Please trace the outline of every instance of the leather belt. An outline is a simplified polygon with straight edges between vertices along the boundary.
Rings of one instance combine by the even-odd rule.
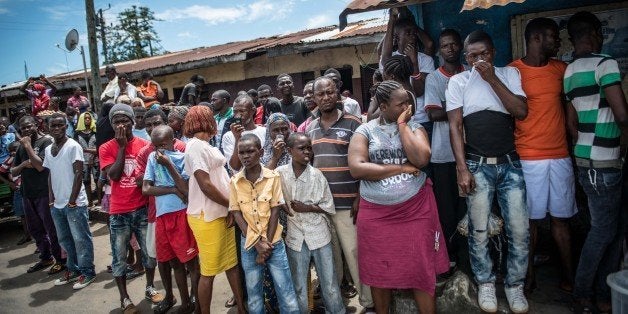
[[[512,161],[520,160],[518,154],[514,151],[507,154],[497,157],[487,157],[470,153],[466,153],[466,159],[484,164],[493,165],[508,163]]]

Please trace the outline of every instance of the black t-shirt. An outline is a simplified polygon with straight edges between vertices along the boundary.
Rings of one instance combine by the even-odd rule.
[[[305,105],[303,97],[294,96],[292,104],[287,105],[281,102],[281,110],[288,118],[291,122],[298,126],[302,124],[307,118],[309,114],[309,111]]]
[[[22,183],[22,195],[27,198],[33,198],[48,197],[48,180],[49,170],[46,168],[40,172],[34,168],[24,168],[21,173]],[[53,139],[49,136],[43,136],[37,140],[32,145],[35,152],[41,159],[43,162],[45,154],[45,148],[53,143]],[[27,152],[21,144],[17,150],[13,165],[16,166],[29,159]]]
[[[498,157],[509,153],[515,150],[514,139],[514,121],[512,116],[504,113],[490,110],[483,110],[467,115],[463,120],[466,141],[465,150],[468,153],[474,154],[486,157]]]
[[[178,105],[184,105],[188,106],[192,104],[189,103],[189,95],[193,95],[196,97],[198,97],[196,85],[193,83],[187,83],[189,84],[185,85],[178,103]]]

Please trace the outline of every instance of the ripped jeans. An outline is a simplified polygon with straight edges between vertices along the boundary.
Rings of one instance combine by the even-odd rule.
[[[500,164],[489,164],[466,160],[467,166],[474,177],[476,186],[475,192],[467,196],[467,202],[469,217],[469,250],[471,266],[477,284],[495,282],[496,278],[493,272],[493,262],[490,257],[488,248],[489,240],[487,232],[489,218],[495,193],[497,193],[497,199],[504,222],[505,231],[508,241],[507,274],[505,280],[506,286],[510,287],[524,284],[528,264],[529,220],[526,204],[526,190],[520,161],[516,160]]]
[[[621,252],[621,239],[622,235],[619,231],[620,227],[622,188],[622,170],[618,168],[592,168],[578,166],[578,178],[587,196],[591,222],[591,227],[582,248],[580,259],[575,276],[574,297],[580,299],[590,299],[595,296],[598,301],[610,301],[610,289],[606,283],[606,277],[611,273],[619,270],[619,264]]]

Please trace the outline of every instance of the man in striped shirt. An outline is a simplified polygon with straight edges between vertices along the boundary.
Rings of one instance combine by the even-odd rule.
[[[619,269],[620,239],[620,226],[622,171],[622,150],[620,146],[621,130],[628,128],[628,106],[622,91],[620,74],[617,61],[607,55],[600,54],[603,41],[601,23],[591,12],[579,12],[570,18],[567,25],[569,35],[574,47],[574,61],[567,67],[564,77],[564,91],[571,104],[568,108],[568,125],[575,144],[574,153],[578,171],[579,180],[587,196],[591,220],[591,227],[582,249],[580,260],[576,273],[573,295],[576,300],[575,308],[580,312],[591,311],[593,298],[597,303],[597,308],[602,312],[611,312],[610,291],[606,281],[607,275]]]
[[[314,100],[318,105],[320,116],[309,125],[306,132],[312,140],[312,147],[314,155],[313,166],[321,170],[329,183],[334,201],[336,213],[332,218],[333,223],[352,278],[360,294],[360,304],[365,308],[373,308],[373,303],[370,290],[367,286],[360,286],[357,259],[357,239],[355,223],[359,200],[359,182],[351,176],[348,165],[348,150],[349,142],[355,131],[362,124],[357,117],[347,114],[342,110],[337,109],[338,97],[337,88],[333,80],[324,76],[316,79],[314,83]],[[342,267],[336,266],[337,273],[342,273]]]

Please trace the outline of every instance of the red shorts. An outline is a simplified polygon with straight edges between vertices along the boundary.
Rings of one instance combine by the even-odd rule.
[[[198,249],[196,241],[187,221],[187,217],[186,210],[184,209],[176,212],[164,214],[156,218],[156,250],[158,262],[166,262],[171,260],[176,257],[181,263],[186,263],[198,255]]]

